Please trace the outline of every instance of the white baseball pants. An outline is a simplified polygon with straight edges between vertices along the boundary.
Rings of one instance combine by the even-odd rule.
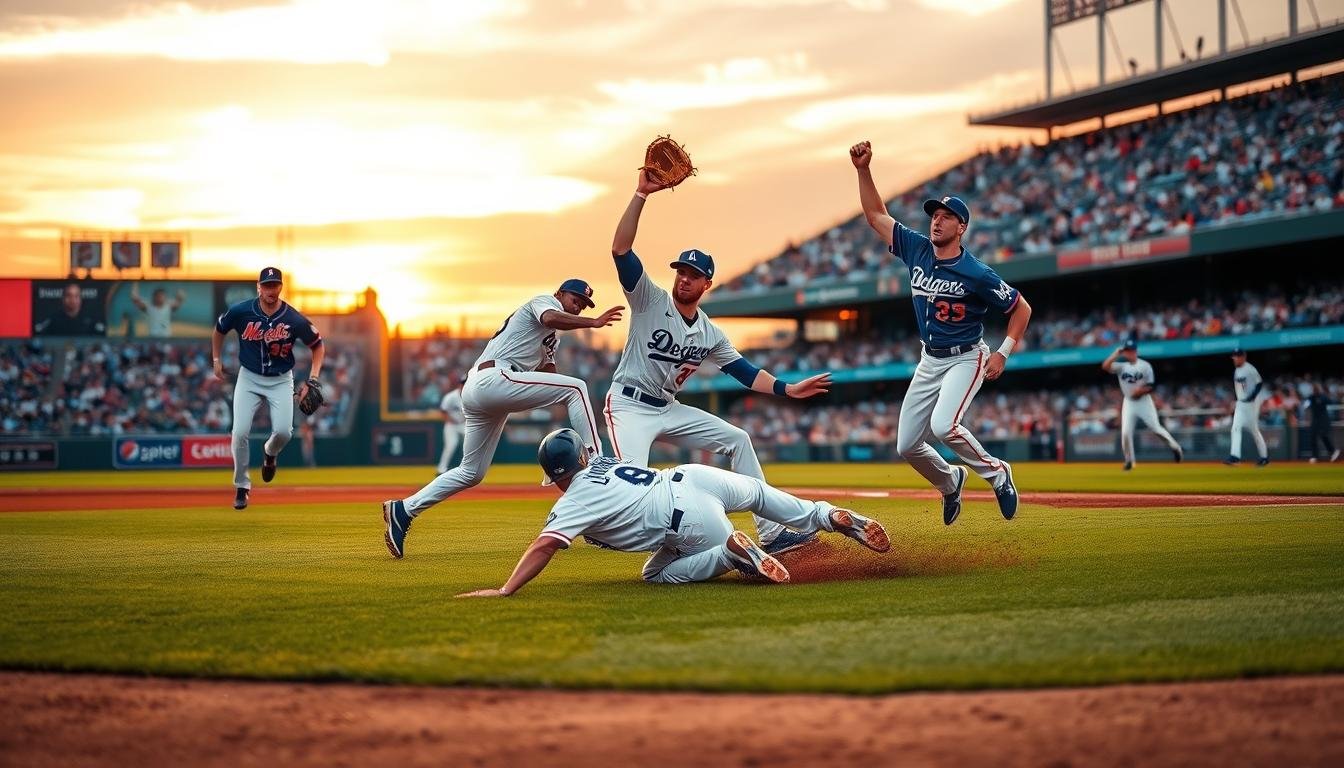
[[[458,466],[441,474],[418,492],[404,500],[406,510],[412,516],[466,489],[479,484],[492,460],[508,418],[513,413],[564,403],[568,409],[570,422],[592,455],[602,451],[596,418],[584,382],[574,377],[544,372],[521,372],[495,367],[471,372],[462,391],[463,409],[465,420],[462,461]]]
[[[1121,444],[1125,462],[1133,464],[1135,460],[1134,441],[1135,422],[1141,421],[1166,442],[1172,450],[1180,450],[1180,445],[1170,433],[1162,425],[1153,400],[1149,393],[1136,400],[1126,397],[1123,400],[1121,412]]]
[[[726,513],[750,510],[780,526],[786,526],[805,533],[834,529],[829,514],[835,507],[826,502],[802,500],[772,487],[761,480],[714,467],[690,464],[677,467],[675,471],[683,475],[682,481],[670,484],[674,509],[683,511],[678,529],[645,563],[642,573],[643,580],[664,583],[684,583],[711,580],[733,569],[733,562],[725,545],[734,529]]]
[[[954,357],[936,358],[922,354],[902,403],[899,417],[897,444],[898,452],[942,494],[953,493],[956,488],[956,475],[950,466],[928,442],[932,438],[938,439],[956,454],[965,465],[996,488],[1007,480],[1007,472],[1002,461],[988,454],[980,443],[960,422],[984,382],[984,372],[991,352],[982,341],[970,350]]]
[[[262,376],[240,366],[233,397],[232,448],[234,464],[234,486],[248,489],[252,487],[248,472],[250,456],[249,436],[255,411],[263,401],[268,406],[272,432],[263,446],[265,453],[276,457],[289,441],[293,434],[294,383],[292,371],[276,376]]]
[[[1237,458],[1241,457],[1243,430],[1250,431],[1257,450],[1259,458],[1267,458],[1267,445],[1260,429],[1259,421],[1260,401],[1249,402],[1237,401],[1234,408],[1231,431],[1231,444],[1230,455]]]
[[[461,439],[463,430],[459,424],[445,422],[443,429],[443,435],[444,447],[436,468],[439,473],[447,472],[450,468],[451,459]]]
[[[651,444],[659,440],[694,450],[709,450],[729,457],[732,471],[764,481],[764,473],[749,436],[745,431],[710,413],[672,400],[666,406],[656,407],[621,394],[622,385],[614,383],[605,400],[604,415],[615,455],[621,460],[648,467]],[[783,531],[783,527],[758,514],[754,518],[759,540],[763,543],[771,542]]]

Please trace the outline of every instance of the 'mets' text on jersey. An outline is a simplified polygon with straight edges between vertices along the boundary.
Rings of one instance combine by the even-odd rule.
[[[909,269],[911,290],[917,324],[921,340],[929,347],[942,348],[971,344],[983,337],[983,318],[990,307],[1009,314],[1016,306],[1021,294],[964,248],[956,258],[945,260],[936,259],[933,245],[927,237],[896,222],[890,251],[903,261]]]
[[[293,307],[282,301],[276,312],[269,316],[265,315],[257,298],[232,305],[217,319],[215,329],[223,335],[236,330],[240,339],[239,362],[242,367],[262,376],[276,376],[291,372],[295,363],[293,348],[296,339],[310,348],[315,348],[323,343],[322,337],[313,324]]]

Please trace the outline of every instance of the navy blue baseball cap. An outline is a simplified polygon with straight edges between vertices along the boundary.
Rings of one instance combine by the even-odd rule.
[[[557,290],[571,293],[576,295],[582,299],[588,308],[593,308],[595,304],[592,299],[593,291],[592,287],[584,280],[576,278],[565,280]]]
[[[282,273],[278,268],[272,267],[266,267],[259,272],[258,282],[261,283],[283,282],[283,277]]]
[[[934,212],[940,208],[948,210],[965,224],[969,224],[970,212],[968,207],[960,198],[953,196],[946,196],[940,199],[928,199],[923,204],[923,209],[929,216],[933,216]]]
[[[687,266],[700,272],[706,277],[712,279],[714,275],[715,266],[711,255],[697,249],[691,249],[681,253],[678,258],[669,265],[674,268],[681,266]]]
[[[1137,341],[1131,338],[1125,341],[1122,348],[1125,350],[1137,350]]]
[[[1230,354],[1233,356],[1245,356],[1246,354],[1245,350],[1239,345],[1238,345],[1233,348]]]

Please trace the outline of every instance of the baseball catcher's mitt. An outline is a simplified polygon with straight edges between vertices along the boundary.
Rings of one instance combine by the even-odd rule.
[[[320,383],[316,378],[310,378],[307,382],[307,388],[303,395],[299,400],[298,406],[301,412],[306,415],[311,415],[316,412],[321,405],[325,402]]]
[[[645,165],[639,170],[647,170],[652,179],[665,187],[675,187],[697,172],[693,165],[688,153],[683,147],[668,136],[658,136],[646,149]]]

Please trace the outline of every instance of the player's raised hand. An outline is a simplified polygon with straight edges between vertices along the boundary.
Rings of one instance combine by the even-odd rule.
[[[623,306],[615,306],[602,313],[594,319],[595,324],[593,327],[597,328],[610,326],[622,319],[622,313],[626,308]]]
[[[864,141],[854,145],[850,149],[850,154],[851,160],[856,168],[868,168],[872,158],[871,142]]]
[[[647,169],[642,169],[636,191],[648,195],[669,187],[669,185],[661,183],[654,178]]]
[[[991,355],[986,367],[984,375],[985,380],[990,381],[996,380],[1002,375],[1006,362],[1006,357],[998,351],[994,351]]]
[[[482,589],[455,595],[456,598],[492,597],[507,597],[501,590],[497,589]]]
[[[797,399],[804,399],[828,392],[832,384],[831,373],[827,372],[810,377],[799,382],[787,385],[785,391],[789,397]]]

